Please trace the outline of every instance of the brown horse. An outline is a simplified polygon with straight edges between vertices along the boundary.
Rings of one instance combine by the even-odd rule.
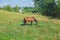
[[[31,22],[31,26],[33,21],[36,22],[36,26],[38,21],[34,18],[36,17],[25,17],[23,21],[25,26],[27,23],[27,22]]]

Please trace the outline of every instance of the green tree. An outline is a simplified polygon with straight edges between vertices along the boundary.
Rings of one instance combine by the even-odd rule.
[[[32,12],[33,8],[34,7],[28,7],[26,6],[23,8],[25,12]]]
[[[14,9],[15,12],[19,12],[19,8],[20,9],[16,4],[16,7]]]
[[[5,6],[4,5],[3,9],[9,11],[13,11],[13,8],[9,5]]]
[[[58,5],[57,7],[57,2],[54,0],[33,0],[35,4],[35,8],[39,11],[44,15],[56,17],[60,14],[59,10],[60,12],[59,8],[60,10],[60,5]],[[59,3],[60,4],[60,1],[58,1]]]

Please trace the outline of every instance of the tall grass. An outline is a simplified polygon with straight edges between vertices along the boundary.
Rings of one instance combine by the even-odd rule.
[[[49,17],[44,16],[36,14],[28,13],[21,14],[19,13],[11,12],[0,10],[0,40],[60,40],[60,20],[56,19],[49,19]],[[27,16],[34,16],[38,21],[38,26],[34,25],[34,22],[32,26],[30,25],[28,25],[24,26],[20,24],[23,24],[23,18]]]

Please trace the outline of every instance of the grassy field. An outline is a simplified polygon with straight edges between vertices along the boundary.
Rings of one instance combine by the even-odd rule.
[[[0,10],[0,40],[60,40],[60,20],[58,19],[49,19],[49,17],[44,16],[37,14],[27,13],[23,14],[12,12],[11,12]],[[27,26],[20,25],[23,24],[23,18],[27,16],[34,16],[38,21],[38,26],[34,25],[30,26],[32,25],[25,25]]]

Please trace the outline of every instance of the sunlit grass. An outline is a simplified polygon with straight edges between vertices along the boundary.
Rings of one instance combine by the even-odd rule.
[[[11,12],[0,10],[0,40],[60,40],[60,20],[56,19],[49,19],[49,17],[43,16],[38,14],[26,13],[22,14],[13,12]],[[38,21],[38,26],[34,25],[31,26],[31,25],[22,26],[21,24],[23,24],[23,18],[27,16],[34,16]]]

